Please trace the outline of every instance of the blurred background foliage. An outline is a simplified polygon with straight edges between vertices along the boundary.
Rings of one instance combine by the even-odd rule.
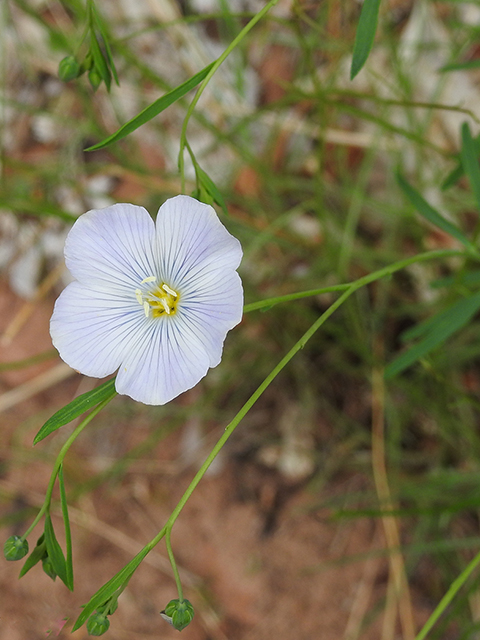
[[[246,302],[351,281],[394,261],[430,249],[459,247],[456,240],[418,216],[394,177],[398,169],[435,208],[474,240],[479,210],[465,177],[441,187],[458,162],[463,121],[478,133],[480,9],[476,3],[392,0],[381,7],[376,44],[364,69],[350,82],[351,55],[361,4],[333,1],[281,0],[218,70],[197,106],[188,128],[188,141],[200,165],[223,195],[229,214],[221,219],[243,245],[245,257],[241,269]],[[264,516],[263,535],[273,535],[284,505],[301,492],[303,515],[327,522],[334,532],[359,520],[370,522],[371,548],[295,567],[310,573],[380,557],[386,561],[370,579],[373,593],[362,613],[338,637],[412,638],[409,616],[417,628],[479,547],[479,444],[480,336],[478,318],[410,368],[383,384],[383,369],[405,348],[404,331],[446,309],[479,281],[459,278],[460,259],[416,265],[358,292],[339,309],[277,379],[238,428],[216,473],[232,468],[242,500],[256,499]],[[108,42],[119,82],[93,89],[86,76],[64,83],[58,77],[58,63],[66,56],[86,56],[87,5],[81,0],[10,0],[1,5],[2,96],[1,115],[0,259],[3,301],[1,387],[2,429],[2,522],[8,534],[32,515],[31,490],[43,491],[40,480],[27,489],[21,476],[35,469],[42,480],[59,446],[55,438],[31,450],[31,438],[47,417],[76,394],[95,384],[75,378],[54,359],[43,322],[37,324],[41,336],[23,337],[40,307],[48,310],[67,279],[62,263],[63,241],[71,223],[82,212],[124,200],[145,206],[153,215],[165,199],[181,191],[177,165],[178,142],[189,95],[120,142],[101,150],[85,152],[166,92],[189,78],[215,59],[263,3],[256,0],[98,1],[103,30],[97,38],[106,58]],[[337,294],[327,294],[246,314],[242,325],[228,336],[223,361],[199,387],[166,407],[150,409],[119,397],[97,418],[89,436],[69,455],[65,470],[70,502],[84,508],[88,491],[100,502],[127,478],[157,469],[170,478],[194,469],[229,419]],[[480,593],[474,576],[430,636],[434,638],[476,638],[480,629]],[[256,638],[247,623],[228,628],[229,638]],[[194,169],[187,161],[187,194],[195,190]],[[214,594],[203,597],[211,608],[223,623]],[[169,487],[152,492],[168,503]],[[305,623],[299,623],[299,637],[309,637]],[[275,638],[291,637],[291,631],[275,631]],[[272,487],[272,499],[263,497],[263,486]],[[164,445],[178,428],[176,445]]]

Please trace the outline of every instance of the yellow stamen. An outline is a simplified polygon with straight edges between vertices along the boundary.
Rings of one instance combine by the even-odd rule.
[[[151,290],[143,290],[139,288],[135,289],[135,296],[138,303],[143,307],[146,318],[151,317],[156,318],[165,314],[171,316],[175,314],[177,310],[177,306],[180,298],[179,293],[171,288],[168,284],[163,282],[159,285],[155,285]],[[154,282],[158,279],[154,276],[148,276],[139,284],[145,284]]]
[[[177,299],[178,296],[179,295],[166,284],[164,283],[161,288],[165,291],[170,295]]]

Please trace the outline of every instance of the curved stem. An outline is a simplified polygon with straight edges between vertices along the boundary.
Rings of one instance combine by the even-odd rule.
[[[270,0],[247,24],[234,39],[215,62],[207,75],[200,85],[191,103],[188,108],[183,122],[180,140],[180,147],[178,159],[178,164],[181,180],[181,192],[185,193],[184,151],[186,144],[186,132],[189,120],[193,113],[194,109],[204,90],[219,67],[233,50],[242,40],[255,25],[279,0]]]
[[[274,297],[247,304],[244,307],[244,314],[255,310],[266,309],[280,303],[287,302],[332,292],[338,292],[347,290],[358,281],[350,283],[334,285],[326,287]],[[374,272],[367,277],[374,277],[374,279],[388,275],[411,264],[437,258],[459,256],[465,256],[464,252],[456,250],[436,250],[417,255],[400,261],[382,269]]]
[[[22,537],[22,539],[26,539],[45,513],[49,511],[54,485],[64,459],[70,447],[78,436],[90,422],[108,403],[114,396],[112,396],[102,402],[90,412],[90,414],[79,424],[66,441],[62,447],[57,457],[46,492],[45,499],[43,504],[34,520]]]
[[[82,625],[86,616],[97,604],[102,602],[103,594],[110,588],[120,585],[124,588],[144,558],[160,541],[163,537],[167,536],[167,549],[179,592],[180,599],[183,599],[182,589],[171,546],[170,536],[174,524],[188,500],[213,461],[240,422],[271,383],[290,361],[306,344],[315,333],[338,308],[355,292],[361,288],[412,264],[440,258],[465,256],[464,252],[452,250],[437,250],[404,259],[365,276],[347,285],[338,285],[335,290],[344,290],[341,295],[311,326],[280,361],[243,406],[228,425],[201,467],[197,472],[162,529],[127,565],[110,580],[93,596],[74,626],[74,631]],[[326,288],[316,290],[287,295],[265,301],[265,305],[253,303],[255,309],[293,299],[291,296],[304,297],[327,291]],[[462,584],[474,568],[469,566],[458,580],[463,577]],[[417,640],[423,640],[426,634],[418,636]],[[475,562],[480,563],[480,553]]]
[[[171,544],[171,527],[167,527],[166,532],[166,545],[167,551],[172,568],[177,587],[180,602],[183,602],[183,591],[181,582],[178,570],[174,556]]]

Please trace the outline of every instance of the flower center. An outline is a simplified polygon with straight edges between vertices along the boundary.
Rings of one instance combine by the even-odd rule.
[[[144,292],[139,288],[135,290],[135,295],[137,300],[143,307],[146,318],[151,315],[155,318],[164,315],[174,315],[177,310],[177,306],[179,299],[179,294],[163,281],[160,285],[156,285],[148,291]],[[142,280],[141,284],[150,283],[154,283],[156,279],[155,276],[150,276]]]

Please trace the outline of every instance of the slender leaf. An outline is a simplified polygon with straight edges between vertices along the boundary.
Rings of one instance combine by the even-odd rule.
[[[480,67],[480,60],[478,59],[467,61],[450,63],[445,65],[438,70],[441,72],[446,72],[460,70],[468,70],[475,69]]]
[[[32,568],[45,557],[46,553],[46,546],[45,537],[43,533],[38,540],[35,547],[25,562],[20,572],[19,577],[22,577]]]
[[[475,196],[478,210],[480,211],[480,169],[479,165],[478,152],[476,148],[475,141],[472,137],[468,123],[464,122],[462,126],[462,140],[461,159],[464,170],[469,179],[470,185]]]
[[[121,570],[96,592],[85,606],[82,612],[77,619],[72,629],[73,632],[80,628],[97,608],[109,600],[116,592],[131,576],[145,557],[149,551],[148,547],[145,547]]]
[[[91,1],[90,8],[91,12],[92,20],[94,24],[97,28],[102,38],[106,53],[107,57],[108,64],[117,85],[119,85],[119,80],[111,50],[109,43],[108,36],[105,30],[104,26],[103,21],[94,3]]]
[[[350,77],[351,81],[357,75],[364,65],[368,57],[373,46],[378,20],[379,9],[380,5],[380,0],[364,0],[357,28],[354,46]]]
[[[398,173],[397,178],[399,185],[420,214],[431,223],[438,227],[451,236],[455,238],[465,246],[471,250],[476,251],[476,247],[466,237],[461,230],[452,223],[447,220],[428,203],[406,180],[402,175]]]
[[[58,477],[60,493],[61,507],[64,522],[66,545],[66,583],[68,588],[72,591],[74,590],[73,565],[72,546],[71,531],[68,512],[68,506],[65,489],[63,473],[63,464],[59,467]]]
[[[55,572],[69,589],[71,589],[67,579],[67,571],[65,558],[62,550],[56,538],[50,515],[47,513],[45,517],[45,540],[47,553]]]
[[[122,139],[155,117],[164,110],[182,97],[201,82],[207,75],[214,63],[212,62],[199,72],[185,82],[158,99],[139,113],[138,115],[123,125],[113,134],[102,141],[86,149],[86,151],[93,151],[107,146]]]
[[[195,169],[198,181],[203,188],[213,200],[217,204],[221,207],[224,213],[228,216],[228,210],[224,199],[220,191],[215,184],[211,178],[200,168],[200,166],[196,165]]]
[[[444,277],[435,280],[430,283],[430,287],[436,289],[436,288],[449,287],[457,285],[467,286],[468,287],[480,285],[480,269]]]
[[[444,180],[441,186],[442,190],[446,190],[458,181],[465,173],[464,168],[462,162],[460,158],[460,154],[456,154],[455,156],[457,163],[455,167],[448,175]],[[475,147],[475,153],[478,158],[480,155],[480,134],[473,139]]]
[[[85,393],[79,396],[54,414],[41,428],[34,439],[34,445],[42,440],[56,430],[65,425],[103,401],[116,395],[115,386],[115,379],[111,379],[90,392]]]
[[[475,295],[462,299],[449,308],[411,330],[406,335],[411,338],[424,336],[422,340],[395,359],[385,370],[385,379],[390,379],[404,370],[442,344],[452,335],[464,327],[480,308],[480,292]]]
[[[92,29],[90,40],[90,50],[92,54],[94,63],[94,67],[104,81],[108,91],[110,91],[111,83],[111,74],[107,63],[103,54],[101,50],[95,34]]]

